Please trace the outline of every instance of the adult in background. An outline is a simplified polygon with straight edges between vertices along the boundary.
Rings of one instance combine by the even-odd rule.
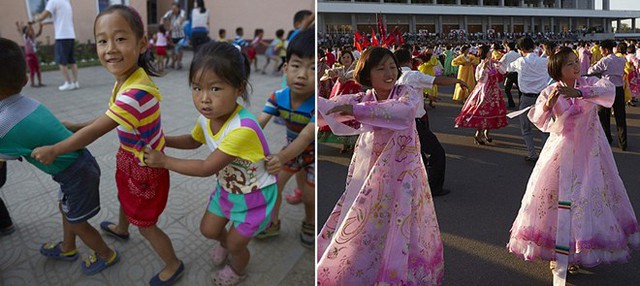
[[[65,83],[57,88],[61,91],[66,91],[79,88],[77,76],[77,65],[74,56],[74,49],[75,33],[73,19],[73,11],[69,0],[49,0],[46,5],[45,10],[40,14],[35,17],[35,21],[40,23],[49,17],[53,17],[55,40],[54,49],[55,59],[63,76]],[[69,74],[67,65],[71,65],[71,76]]]
[[[620,147],[624,152],[627,148],[627,137],[626,114],[624,98],[624,83],[623,78],[626,59],[613,54],[613,49],[617,44],[611,40],[604,40],[600,46],[600,51],[603,57],[594,65],[588,69],[588,74],[601,74],[603,78],[607,79],[615,85],[616,89],[616,93],[615,100],[612,106],[617,128],[618,142]],[[613,140],[611,134],[610,120],[611,114],[611,108],[604,107],[599,110],[598,114],[606,136],[610,144]]]
[[[197,53],[198,49],[201,45],[211,41],[208,35],[209,31],[209,13],[208,13],[203,0],[196,0],[194,9],[192,10],[191,21],[192,21],[191,40],[194,51],[194,54]]]
[[[548,86],[550,79],[547,68],[548,58],[543,58],[534,52],[535,46],[533,40],[529,37],[523,37],[518,40],[518,48],[522,56],[511,63],[507,69],[518,73],[518,83],[519,89],[522,93],[519,109],[523,109],[533,105],[538,97],[541,91]],[[538,158],[534,143],[531,122],[525,113],[524,115],[519,115],[522,135],[525,142],[528,154],[525,158],[526,161],[535,162]],[[542,133],[542,146],[545,142],[549,135],[548,133]]]
[[[171,10],[167,11],[163,17],[163,20],[169,20],[171,29],[171,40],[174,45],[174,47],[171,58],[171,67],[176,68],[177,63],[177,69],[182,69],[182,63],[181,63],[183,54],[182,47],[179,43],[185,36],[182,26],[182,23],[186,20],[186,15],[185,11],[181,9],[178,2],[173,2]]]
[[[508,99],[508,108],[515,108],[515,103],[512,96],[511,91],[514,84],[518,87],[518,73],[514,71],[507,68],[506,78],[504,86],[504,90],[506,95]],[[509,42],[505,44],[506,45],[508,52],[499,60],[505,67],[509,67],[510,64],[522,56],[517,52],[515,42]],[[519,102],[522,95],[522,93],[519,88],[518,92],[519,96]]]

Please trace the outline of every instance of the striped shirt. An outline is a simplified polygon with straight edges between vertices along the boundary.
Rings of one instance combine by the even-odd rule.
[[[232,114],[215,135],[210,128],[210,120],[201,115],[192,131],[192,138],[196,141],[207,145],[212,152],[219,150],[237,158],[222,169],[217,176],[218,183],[223,190],[233,193],[242,194],[250,193],[259,190],[276,183],[275,176],[268,174],[264,160],[269,154],[269,147],[263,132],[254,116],[239,104]]]
[[[305,128],[307,124],[315,122],[315,97],[311,96],[301,105],[296,110],[292,110],[291,103],[290,89],[288,87],[274,92],[268,99],[262,112],[275,116],[281,117],[285,120],[287,129],[287,139],[289,143],[296,139],[299,133]],[[313,142],[304,150],[309,151],[314,151],[314,144]]]
[[[138,68],[125,82],[118,92],[114,89],[106,115],[118,123],[117,132],[120,143],[123,150],[133,153],[138,158],[139,164],[143,164],[143,150],[144,146],[148,146],[154,150],[163,151],[165,146],[165,140],[161,124],[160,109],[160,104],[161,96],[158,89],[142,68]]]

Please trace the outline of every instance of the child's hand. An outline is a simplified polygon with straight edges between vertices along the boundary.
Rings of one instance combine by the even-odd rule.
[[[278,174],[280,171],[282,166],[282,162],[280,160],[280,156],[276,154],[274,155],[270,155],[266,157],[266,167],[269,174],[274,175]]]
[[[156,150],[151,149],[151,148],[147,146],[143,148],[144,152],[144,162],[147,166],[157,168],[164,168],[166,156],[161,152]]]
[[[36,160],[45,165],[49,165],[54,162],[54,161],[58,155],[53,146],[41,146],[43,147],[38,147],[33,150],[31,154],[31,158],[32,157]]]

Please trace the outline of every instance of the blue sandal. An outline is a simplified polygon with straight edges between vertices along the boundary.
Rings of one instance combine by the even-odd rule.
[[[99,256],[94,252],[92,251],[90,255],[85,259],[81,265],[82,270],[84,274],[89,275],[93,275],[98,273],[119,261],[120,256],[117,250],[114,249],[114,254],[108,261]]]
[[[122,241],[125,241],[129,239],[129,234],[119,234],[115,232],[108,227],[111,225],[115,225],[115,224],[109,221],[104,221],[100,223],[100,228],[107,234]]]
[[[42,245],[40,249],[40,253],[46,257],[58,260],[70,261],[74,261],[78,259],[79,255],[77,249],[65,252],[62,252],[61,247],[62,241],[57,243],[46,243]]]

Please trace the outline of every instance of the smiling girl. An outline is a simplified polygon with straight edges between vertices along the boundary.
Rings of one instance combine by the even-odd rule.
[[[165,142],[160,115],[160,104],[161,96],[158,89],[148,75],[157,76],[158,72],[154,70],[142,21],[137,11],[127,6],[113,4],[97,16],[94,25],[97,53],[102,65],[117,79],[111,95],[109,108],[104,114],[93,120],[79,124],[70,124],[66,127],[75,133],[67,139],[52,146],[46,146],[35,149],[32,153],[32,157],[45,164],[49,164],[59,155],[83,148],[113,129],[117,130],[120,146],[116,156],[116,181],[120,206],[119,224],[103,221],[100,226],[104,232],[121,240],[127,240],[129,236],[129,223],[137,226],[143,237],[148,240],[153,248],[165,264],[164,268],[150,280],[150,285],[171,285],[184,273],[184,264],[177,258],[170,239],[156,224],[167,203],[169,187],[169,170],[144,166],[143,157],[143,147],[147,146],[160,152],[164,150]]]
[[[618,173],[611,149],[597,115],[598,106],[611,107],[615,98],[615,87],[609,80],[592,77],[581,77],[580,62],[571,48],[563,47],[549,58],[548,67],[549,75],[558,82],[543,90],[527,116],[542,131],[551,133],[543,149],[529,180],[519,213],[512,227],[508,250],[526,260],[542,259],[551,261],[551,267],[554,271],[554,280],[564,281],[567,272],[576,273],[580,266],[593,267],[601,263],[626,262],[630,257],[630,246],[640,249],[640,229],[624,185]]]
[[[360,134],[349,170],[346,188],[318,236],[318,285],[433,285],[440,284],[444,275],[442,242],[427,178],[426,170],[420,155],[420,146],[415,129],[415,116],[422,102],[422,95],[412,86],[396,84],[400,71],[396,59],[389,49],[374,47],[366,50],[360,58],[355,69],[354,76],[359,83],[373,88],[364,93],[342,95],[329,100],[318,97],[319,125],[328,124],[335,134]],[[339,122],[355,118],[363,125],[356,130]]]

